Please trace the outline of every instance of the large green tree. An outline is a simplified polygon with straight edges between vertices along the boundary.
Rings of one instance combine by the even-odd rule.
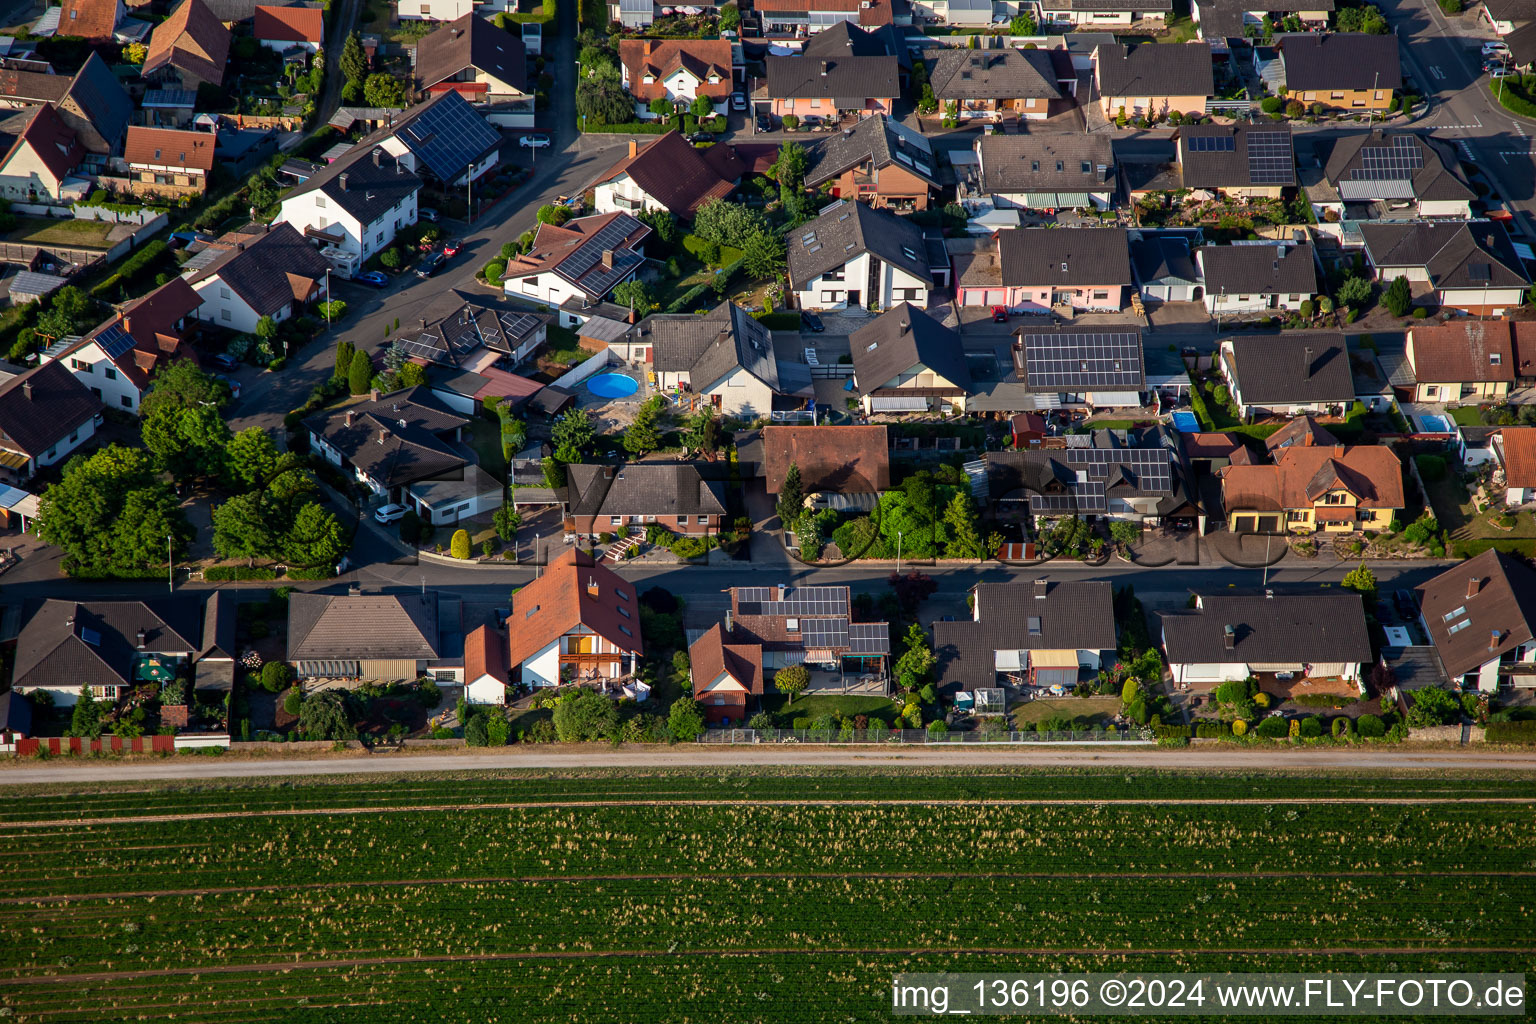
[[[340,61],[340,69],[348,82],[361,84],[367,77],[370,69],[368,59],[359,34],[354,33],[346,39]]]
[[[290,563],[310,568],[334,566],[348,548],[345,532],[334,515],[317,502],[312,502],[301,507],[283,540],[285,556]]]
[[[181,552],[192,533],[171,489],[157,474],[150,453],[113,444],[86,457],[75,457],[65,466],[62,478],[41,494],[37,531],[40,538],[64,550],[67,570],[82,575],[110,575],[163,563],[169,534],[174,551]]]
[[[373,364],[368,354],[361,350],[354,352],[348,374],[348,382],[350,393],[357,396],[369,392],[373,376]]]
[[[668,717],[668,730],[676,741],[687,742],[697,739],[706,730],[703,716],[696,701],[692,697],[684,696],[675,701],[670,709]]]
[[[700,239],[720,245],[743,249],[754,235],[769,233],[768,225],[761,212],[741,204],[715,199],[707,203],[697,212],[694,222],[694,232]]]
[[[254,491],[235,496],[214,508],[212,516],[214,551],[222,558],[230,559],[243,558],[253,565],[255,559],[267,557],[272,552],[274,537],[271,523],[272,511],[263,491]]]
[[[204,371],[189,360],[178,360],[161,369],[154,377],[151,390],[142,400],[141,415],[151,415],[166,407],[185,408],[209,404],[221,412],[230,400],[230,387],[226,382]]]
[[[944,511],[944,521],[948,529],[947,556],[953,558],[980,558],[983,546],[978,526],[976,509],[970,491],[962,487],[956,493]]]
[[[659,396],[653,396],[641,405],[628,429],[624,432],[622,440],[625,450],[632,455],[640,456],[659,448],[661,441],[660,419],[665,401]]]
[[[788,468],[778,493],[777,510],[783,529],[791,529],[798,520],[803,509],[804,496],[800,473],[797,463],[792,462]]]
[[[743,252],[743,266],[749,276],[755,279],[766,279],[776,277],[782,273],[786,265],[786,253],[784,244],[765,233],[759,233],[748,237]]]
[[[227,449],[231,439],[228,427],[218,409],[210,405],[182,407],[164,404],[141,417],[141,434],[144,445],[155,457],[158,466],[179,481],[222,476]]]
[[[364,84],[364,97],[370,106],[387,108],[392,107],[403,107],[405,103],[404,88],[400,80],[390,74],[381,72],[369,75]]]
[[[298,726],[301,734],[310,740],[343,740],[356,738],[356,731],[349,702],[345,694],[338,690],[324,690],[304,697],[300,709]]]
[[[263,428],[251,427],[234,434],[227,444],[225,466],[230,485],[246,490],[264,486],[276,472],[279,462],[279,454],[271,437]]]
[[[601,694],[591,691],[583,691],[575,695],[562,698],[554,711],[553,720],[557,735],[561,742],[578,742],[604,739],[614,734],[619,726],[618,710],[614,702]]]
[[[595,426],[591,417],[584,409],[574,408],[563,414],[556,422],[553,428],[551,438],[554,448],[554,459],[567,464],[580,462],[591,447],[596,435]]]

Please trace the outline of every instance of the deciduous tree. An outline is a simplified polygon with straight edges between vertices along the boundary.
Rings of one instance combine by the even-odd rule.
[[[810,681],[809,672],[802,664],[788,666],[779,670],[774,678],[775,689],[786,695],[788,704],[792,705],[794,699],[806,689]]]

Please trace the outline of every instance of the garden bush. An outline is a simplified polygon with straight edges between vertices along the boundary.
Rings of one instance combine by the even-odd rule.
[[[471,539],[467,530],[458,528],[452,536],[450,550],[453,558],[463,560],[469,559],[471,550]]]
[[[1289,734],[1289,725],[1284,718],[1275,717],[1263,719],[1255,730],[1257,734],[1268,738],[1283,738]]]
[[[1322,721],[1316,716],[1308,716],[1300,720],[1299,735],[1303,738],[1317,738],[1323,734]]]
[[[274,580],[279,575],[275,569],[262,567],[236,566],[212,566],[203,570],[203,580],[210,582],[251,581]]]
[[[506,265],[505,261],[499,260],[491,260],[483,268],[482,275],[488,283],[496,284],[501,282],[506,269]]]
[[[294,677],[294,671],[288,664],[278,661],[269,661],[262,666],[260,677],[262,687],[269,692],[276,693],[290,685]]]
[[[282,704],[284,711],[290,715],[297,716],[300,712],[302,706],[303,696],[298,686],[292,686],[285,695]]]
[[[1352,720],[1346,716],[1340,716],[1332,720],[1330,729],[1332,736],[1336,738],[1348,737],[1351,733]]]
[[[1357,721],[1356,726],[1360,735],[1367,738],[1380,738],[1386,735],[1386,725],[1380,717],[1370,714],[1360,715]]]

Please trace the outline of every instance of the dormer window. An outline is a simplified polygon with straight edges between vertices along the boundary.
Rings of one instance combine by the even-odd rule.
[[[644,84],[653,84],[655,80],[654,76],[650,74],[646,74],[642,80]]]
[[[711,74],[708,80],[710,84],[718,84],[721,80],[719,74]]]
[[[1490,365],[1501,365],[1501,353],[1490,353]]]

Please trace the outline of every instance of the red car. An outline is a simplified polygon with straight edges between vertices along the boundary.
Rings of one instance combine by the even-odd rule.
[[[446,243],[443,248],[443,254],[450,258],[456,256],[460,249],[461,243],[457,240],[453,240]]]
[[[1008,318],[1008,313],[1005,307],[1001,306],[993,306],[991,312],[993,322],[1006,322]]]

